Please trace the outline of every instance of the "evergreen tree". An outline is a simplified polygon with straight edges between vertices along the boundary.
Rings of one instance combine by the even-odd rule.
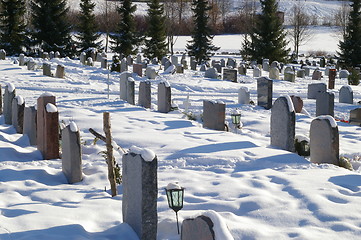
[[[144,50],[144,55],[149,58],[152,59],[156,57],[159,61],[167,52],[166,33],[165,22],[164,9],[163,5],[160,4],[159,0],[151,0],[148,4],[149,9],[148,10],[148,17],[149,27],[147,35],[150,38],[145,41],[146,48]]]
[[[0,48],[4,49],[9,55],[20,54],[23,50],[24,46],[24,42],[27,38],[26,33],[26,26],[24,22],[24,15],[26,11],[25,8],[25,0],[1,0],[0,3],[1,4],[0,9],[0,17],[2,21],[0,23]]]
[[[352,0],[351,6],[351,10],[349,15],[349,19],[343,41],[339,41],[339,46],[340,52],[338,53],[340,57],[344,62],[346,66],[350,67],[354,67],[358,64],[361,64],[361,12],[360,14],[361,6],[361,0]]]
[[[213,37],[210,34],[211,31],[208,25],[209,19],[208,11],[211,9],[207,0],[194,0],[192,4],[193,6],[192,10],[194,13],[194,27],[192,35],[192,40],[187,44],[188,54],[191,56],[195,56],[196,62],[200,63],[210,59],[210,56],[214,55],[213,51],[216,51],[220,48],[213,45],[212,42]]]
[[[250,42],[247,41],[243,46],[243,49],[240,51],[246,56],[250,56],[250,59],[256,60],[260,63],[264,57],[270,60],[270,62],[275,61],[287,61],[287,57],[289,53],[290,49],[286,49],[287,45],[286,34],[284,30],[280,19],[277,14],[277,10],[278,6],[276,0],[260,0],[262,10],[262,14],[258,15],[255,22],[255,26],[252,31],[250,35]]]
[[[73,54],[73,46],[70,35],[70,27],[66,21],[66,15],[69,9],[67,6],[66,0],[32,0],[31,4],[32,16],[32,22],[34,29],[33,33],[34,43],[42,48],[43,50],[48,52],[53,51],[59,51],[61,55],[69,55]]]
[[[79,39],[78,45],[80,52],[85,51],[90,49],[93,48],[100,50],[101,48],[101,41],[97,41],[101,35],[96,32],[97,26],[94,13],[93,13],[95,5],[91,0],[81,0],[80,6],[81,10],[79,18],[79,23],[78,27],[79,33],[77,36],[78,40]]]
[[[136,10],[136,5],[133,5],[131,0],[122,0],[122,4],[117,10],[121,17],[121,19],[118,25],[116,34],[111,34],[111,42],[114,46],[110,48],[115,52],[121,54],[126,57],[130,55],[135,54],[137,49],[136,48],[140,42],[140,38],[136,32],[135,27],[134,13]]]

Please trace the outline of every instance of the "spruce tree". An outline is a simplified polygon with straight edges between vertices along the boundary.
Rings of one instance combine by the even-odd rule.
[[[351,6],[351,10],[349,16],[349,20],[346,29],[345,35],[343,40],[339,42],[339,46],[340,52],[338,53],[340,57],[344,62],[346,66],[350,67],[354,67],[358,64],[361,64],[361,12],[360,14],[361,6],[361,0],[352,0]]]
[[[71,39],[70,34],[70,27],[66,21],[66,15],[69,9],[67,6],[66,0],[32,0],[31,4],[32,16],[32,23],[34,28],[33,35],[34,40],[34,44],[41,47],[43,50],[48,52],[53,51],[59,51],[61,55],[65,55],[70,56],[73,52],[73,48]]]
[[[79,40],[78,44],[79,50],[80,51],[86,51],[92,48],[94,48],[100,50],[101,48],[101,41],[97,41],[101,35],[96,32],[97,28],[97,25],[95,19],[94,10],[95,4],[94,2],[93,4],[91,0],[81,0],[80,5],[81,12],[80,13],[79,18],[78,16],[79,22],[78,28],[79,34],[76,36]]]
[[[250,41],[243,45],[243,49],[240,51],[245,55],[251,56],[249,59],[256,60],[260,63],[264,57],[270,60],[270,62],[275,61],[287,61],[287,59],[290,49],[286,49],[287,46],[286,35],[280,19],[277,14],[278,5],[276,0],[260,0],[262,10],[261,14],[257,16],[254,27],[250,35]]]
[[[211,31],[208,25],[209,19],[208,11],[212,8],[209,5],[207,0],[194,0],[192,4],[192,10],[194,13],[194,27],[192,35],[192,39],[186,47],[190,56],[194,56],[197,62],[201,63],[210,59],[210,55],[211,56],[215,54],[211,52],[217,51],[220,48],[213,45],[212,42],[213,37],[210,35]]]
[[[156,57],[159,61],[163,56],[165,56],[167,52],[166,33],[165,23],[164,8],[162,4],[160,4],[159,0],[151,0],[148,4],[149,9],[148,10],[148,18],[149,28],[147,34],[147,36],[150,38],[145,41],[146,48],[144,50],[144,55],[149,58],[152,59]]]
[[[136,32],[135,27],[134,13],[136,10],[136,5],[133,5],[131,0],[121,0],[122,4],[117,10],[121,17],[121,19],[118,25],[116,33],[111,35],[111,42],[114,46],[110,48],[115,52],[118,53],[126,57],[130,55],[135,54],[137,49],[136,48],[140,42],[140,38]]]
[[[8,55],[12,55],[19,54],[24,51],[24,42],[27,38],[26,33],[26,26],[24,20],[24,16],[26,11],[25,8],[25,0],[1,0],[0,3],[1,4],[0,9],[0,16],[1,20],[0,25],[0,48],[4,49]]]

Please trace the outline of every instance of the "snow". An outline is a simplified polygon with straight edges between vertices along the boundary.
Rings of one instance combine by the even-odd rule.
[[[337,126],[337,124],[335,120],[332,116],[328,115],[322,115],[315,118],[318,119],[328,120],[331,125],[332,128],[336,128]]]
[[[130,153],[139,154],[145,160],[143,161],[149,162],[153,161],[156,156],[156,155],[152,150],[145,148],[140,148],[136,146],[133,145],[129,150]]]
[[[25,101],[23,97],[18,95],[14,97],[17,99],[17,104],[19,105],[23,105]]]
[[[40,97],[49,97],[54,96],[54,94],[49,92],[45,92],[41,94]]]
[[[288,95],[283,96],[285,97],[288,103],[289,111],[291,113],[295,111],[293,103],[291,97]]]
[[[234,239],[228,230],[227,226],[225,222],[221,216],[216,212],[212,210],[208,210],[210,211],[203,212],[202,216],[203,215],[210,218],[214,224],[214,226],[215,240],[232,240]]]
[[[13,83],[6,83],[8,89],[8,93],[9,91],[10,93],[14,91],[15,89],[15,87]]]
[[[182,189],[182,187],[177,183],[169,183],[166,187],[167,190],[174,189]]]
[[[295,140],[297,140],[299,142],[305,141],[310,142],[310,140],[307,136],[300,134],[295,136]]]
[[[69,123],[70,129],[73,133],[74,131],[74,133],[79,131],[79,129],[75,122],[73,121],[72,121]]]
[[[58,111],[57,107],[53,104],[51,103],[47,103],[46,107],[46,111],[49,113],[53,113],[58,112]]]

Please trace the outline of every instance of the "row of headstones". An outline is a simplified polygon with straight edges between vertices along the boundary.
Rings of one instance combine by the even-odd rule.
[[[86,52],[82,52],[79,57],[80,61],[83,65],[94,66],[95,61],[96,62],[100,62],[101,64],[101,68],[105,68],[105,70],[108,66],[107,65],[108,61],[107,58],[107,54],[104,52],[99,53],[96,51],[92,51],[91,50],[90,55],[88,58]]]
[[[46,52],[40,52],[39,54],[41,58],[46,59],[60,58],[60,54],[57,50],[56,52],[51,51],[50,53]],[[6,51],[4,49],[0,49],[0,60],[5,60],[6,58]],[[20,54],[19,56],[20,64],[19,62],[20,66],[26,65],[25,64],[24,58],[25,56],[24,54]],[[21,59],[23,60],[20,60]],[[21,64],[22,63],[24,64]]]
[[[44,159],[54,159],[59,158],[59,115],[55,98],[52,94],[46,93],[42,94],[37,100],[36,106],[26,106],[24,98],[20,96],[16,96],[16,90],[13,84],[9,83],[5,88],[3,103],[3,112],[5,124],[12,124],[16,130],[17,133],[26,134],[28,137],[31,145],[36,145],[38,150],[40,151]],[[81,149],[79,131],[75,124],[72,122],[61,130],[62,138],[62,169],[69,183],[74,183],[82,180],[82,173],[81,164],[82,160],[81,155]],[[1,94],[1,86],[0,88],[0,96]]]

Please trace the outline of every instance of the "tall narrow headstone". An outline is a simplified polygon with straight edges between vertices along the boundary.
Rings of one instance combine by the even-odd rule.
[[[176,66],[179,64],[178,59],[178,57],[173,55],[171,57],[171,63]]]
[[[167,113],[171,111],[171,88],[168,82],[160,82],[158,85],[158,97],[157,101],[158,107],[158,111],[162,113]]]
[[[157,178],[157,157],[152,151],[145,149],[133,148],[128,153],[123,155],[122,160],[123,197],[122,202],[122,209],[123,221],[131,226],[132,228],[138,236],[140,240],[156,240],[157,236],[157,224],[158,220],[157,213],[157,195],[158,191]]]
[[[325,115],[329,115],[334,116],[334,94],[331,92],[321,92],[317,94],[316,99],[316,116]]]
[[[138,104],[143,107],[146,108],[151,108],[151,82],[149,81],[141,81],[139,87],[139,96]]]
[[[85,52],[81,52],[80,57],[80,62],[84,65],[85,65],[87,60],[86,57],[86,53]]]
[[[330,89],[334,89],[335,86],[336,72],[337,74],[336,69],[329,69],[329,71],[328,78],[329,76],[328,87]]]
[[[37,115],[37,110],[34,108],[36,107],[25,107],[24,112],[24,117],[23,134],[25,134],[27,135],[29,139],[30,145],[37,145],[37,123],[36,119]]]
[[[127,91],[127,97],[126,101],[130,104],[135,105],[135,82],[133,78],[129,77],[127,81],[127,87],[126,85]]]
[[[203,100],[203,127],[215,130],[224,131],[225,129],[225,110],[226,106],[224,103],[220,102],[215,102],[211,101]]]
[[[263,59],[262,64],[262,69],[265,71],[269,71],[269,59]]]
[[[66,177],[68,182],[70,184],[82,181],[82,160],[81,147],[79,130],[75,123],[71,122],[70,124],[61,131],[62,135],[62,171]]]
[[[20,96],[17,96],[13,99],[12,104],[12,124],[15,129],[17,133],[23,133],[23,129],[24,111],[25,103],[24,99]]]
[[[120,72],[128,71],[128,67],[127,60],[128,59],[124,58],[121,60],[120,67]]]
[[[330,116],[321,116],[316,118],[311,122],[310,135],[310,154],[311,162],[316,163],[327,163],[337,165],[339,165],[339,134],[337,125],[334,119]]]
[[[58,64],[57,66],[56,73],[56,77],[59,78],[64,78],[65,74],[65,69],[64,65],[62,65]]]
[[[3,112],[5,123],[9,125],[12,124],[12,102],[15,96],[15,87],[12,83],[8,83],[5,88],[4,96],[4,100],[3,104],[4,104]]]
[[[271,139],[271,145],[281,148],[281,149],[293,152],[295,151],[294,143],[295,141],[295,112],[291,98],[288,96],[278,97],[273,105],[271,111],[271,127],[270,131]]]
[[[249,104],[250,102],[250,92],[248,88],[246,87],[242,87],[239,89],[238,96],[238,103],[241,104]]]
[[[120,73],[120,99],[121,99],[126,101],[127,99],[127,82],[129,77],[131,77],[131,73],[127,71]]]
[[[107,62],[107,58],[103,57],[102,56],[101,63],[101,68],[106,69],[108,68]]]
[[[25,64],[25,56],[23,53],[19,55],[19,66],[24,66]]]
[[[3,114],[3,99],[2,90],[1,83],[0,85],[0,114]]]
[[[273,86],[273,81],[270,79],[266,77],[262,77],[257,79],[257,98],[258,100],[257,105],[265,108],[266,109],[270,109],[272,106]]]
[[[35,70],[37,66],[36,61],[35,63],[34,59],[30,58],[27,63],[27,69],[30,70]]]
[[[321,92],[326,92],[327,87],[325,83],[315,83],[313,84],[309,84],[308,87],[307,98],[310,99],[316,99],[317,94]]]
[[[6,58],[6,51],[3,49],[1,49],[0,52],[0,60],[5,60]]]
[[[347,85],[346,86],[342,86],[339,92],[339,101],[340,103],[344,103],[353,104],[353,91],[351,87]]]

